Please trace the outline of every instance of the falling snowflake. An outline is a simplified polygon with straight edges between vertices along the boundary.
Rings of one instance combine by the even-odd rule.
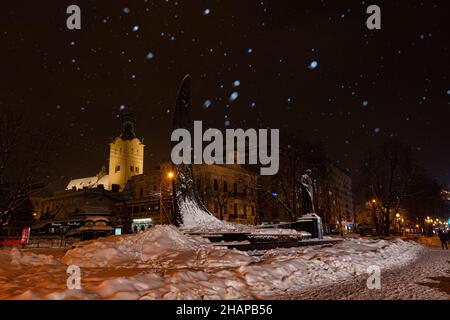
[[[203,12],[203,15],[209,15],[211,11],[209,11],[211,10],[207,8],[207,10],[206,8]]]
[[[148,61],[149,60],[150,60],[154,58],[154,54],[151,52],[149,52],[146,57]]]
[[[232,102],[236,100],[238,98],[239,94],[238,92],[235,92],[231,93],[231,94],[229,98],[229,101]]]
[[[233,83],[233,87],[239,87],[240,85],[241,84],[239,80],[235,80]]]
[[[205,108],[209,108],[212,104],[213,103],[209,100],[205,100],[203,104],[204,109]]]
[[[123,10],[123,11],[125,14],[129,14],[130,13],[130,9],[128,7],[124,7]]]
[[[308,68],[310,69],[314,69],[317,68],[318,64],[319,63],[315,60],[314,60],[309,64]]]
[[[139,27],[140,26],[137,25],[133,26],[133,27],[132,31],[135,32],[139,31]]]

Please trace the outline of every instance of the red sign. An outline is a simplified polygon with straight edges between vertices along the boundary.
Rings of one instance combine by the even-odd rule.
[[[0,245],[28,245],[29,243],[30,231],[30,227],[25,227],[24,229],[23,227],[21,239],[13,240],[8,240],[0,241]]]
[[[22,245],[28,245],[29,241],[30,233],[30,227],[24,227],[22,231],[22,235],[20,243]]]

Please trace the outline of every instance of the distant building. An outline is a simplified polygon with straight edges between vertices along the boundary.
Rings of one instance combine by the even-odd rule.
[[[144,144],[136,137],[135,130],[135,119],[129,114],[122,115],[122,131],[120,136],[116,137],[110,145],[109,172],[107,173],[104,167],[101,172],[95,176],[71,180],[65,190],[80,190],[86,188],[94,188],[101,186],[107,190],[122,191],[130,178],[136,175],[142,174],[144,170]]]
[[[117,209],[115,204],[119,201],[123,201],[125,194],[119,194],[100,187],[96,188],[86,188],[79,190],[73,190],[58,192],[54,193],[51,197],[41,198],[39,205],[40,217],[33,227],[33,234],[60,235],[79,237],[85,240],[113,234],[114,230],[113,226],[118,223],[117,218]],[[96,225],[93,221],[97,221],[100,225]],[[80,228],[84,228],[82,233]]]
[[[241,167],[240,165],[203,165],[194,165],[194,174],[200,198],[209,211],[214,214],[217,218],[232,222],[244,224],[255,224],[257,213],[257,189],[258,175]]]
[[[316,182],[316,188],[317,200],[316,205],[318,213],[321,215],[325,229],[329,232],[338,231],[349,231],[353,229],[355,212],[353,201],[352,180],[348,172],[333,164],[329,164],[326,169],[326,173],[323,178]]]

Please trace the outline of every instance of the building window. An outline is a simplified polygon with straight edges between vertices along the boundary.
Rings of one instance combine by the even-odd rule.
[[[252,205],[251,212],[252,216],[256,215],[255,214],[255,209]]]
[[[132,166],[130,166],[130,171],[133,172],[134,172],[134,167]]]
[[[223,190],[224,192],[228,192],[227,183],[228,182],[224,181],[223,186]]]
[[[233,213],[235,215],[237,215],[238,207],[236,203],[234,204]]]
[[[139,167],[136,167],[135,170],[136,173],[139,173]]]
[[[115,169],[115,173],[116,173],[120,171],[120,165],[116,165]]]
[[[233,188],[234,196],[238,195],[237,194],[237,183],[234,183]]]
[[[244,210],[244,214],[246,217],[247,213],[247,205],[244,205],[243,210]]]
[[[227,214],[227,209],[228,209],[227,205],[224,205],[223,208],[223,214]]]
[[[153,185],[153,191],[157,191],[157,186],[155,185]]]
[[[218,183],[217,179],[214,179],[213,185],[214,191],[218,191]]]
[[[218,204],[216,203],[214,203],[214,213],[218,213]]]
[[[142,188],[140,188],[140,198],[143,198],[144,193],[144,189]]]

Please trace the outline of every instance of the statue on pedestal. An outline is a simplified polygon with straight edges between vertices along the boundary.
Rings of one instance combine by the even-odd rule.
[[[313,182],[311,178],[312,171],[309,168],[301,177],[300,181],[301,187],[301,192],[302,206],[304,214],[313,213],[314,213],[314,208],[313,195],[314,189]]]

